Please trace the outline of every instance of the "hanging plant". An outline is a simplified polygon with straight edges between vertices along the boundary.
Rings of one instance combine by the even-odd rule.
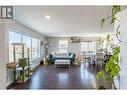
[[[106,81],[110,80],[112,83],[114,78],[119,76],[120,68],[119,63],[120,65],[119,61],[120,62],[119,58],[120,50],[120,43],[122,42],[119,37],[120,37],[120,30],[119,32],[120,25],[119,25],[116,30],[116,34],[115,34],[118,40],[118,44],[111,46],[112,54],[112,55],[108,61],[107,62],[104,70],[98,72],[96,76],[97,79],[101,79],[105,81]],[[107,16],[107,18],[103,18],[101,21],[101,28],[103,28],[104,24],[107,19],[110,19],[110,24],[113,24],[116,20],[119,21],[116,16],[117,13],[121,11],[121,6],[112,6],[111,12],[112,12],[111,16]],[[110,41],[111,41],[110,36],[109,34],[106,38],[107,43],[106,46],[105,50],[107,50],[107,47]],[[104,88],[106,87],[102,86],[101,85],[101,89],[102,87]]]

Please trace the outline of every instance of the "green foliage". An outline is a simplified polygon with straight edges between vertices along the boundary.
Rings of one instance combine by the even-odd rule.
[[[120,59],[119,61],[120,46],[115,46],[117,47],[113,47],[112,50],[113,55],[111,56],[109,60],[106,64],[105,69],[102,71],[98,72],[96,76],[97,80],[99,79],[108,80],[113,80],[114,77],[119,76],[120,67],[119,64]],[[109,36],[107,36],[107,40],[109,40]]]
[[[120,70],[119,63],[119,55],[120,51],[120,47],[120,46],[113,49],[113,54],[111,58],[110,56],[110,59],[106,64],[105,70],[107,73],[108,71],[112,80],[115,76],[118,76]]]
[[[101,22],[101,29],[103,27],[105,20],[106,19],[102,19]]]
[[[109,34],[106,38],[107,41],[110,41],[110,36]]]
[[[115,22],[115,20],[119,20],[115,17],[117,13],[121,11],[121,6],[119,5],[115,5],[113,6],[112,7],[112,11],[111,9],[112,13],[111,16],[107,16],[107,17],[102,19],[101,22],[101,28],[102,28],[106,20],[111,18],[110,22],[111,24]]]
[[[97,80],[101,78],[101,79],[105,80],[105,72],[103,71],[99,71],[101,72],[98,72],[96,76]]]
[[[115,16],[117,13],[121,11],[121,6],[117,5],[114,5],[112,9],[112,11],[111,22],[110,21],[111,24],[115,22],[116,19],[117,21],[117,18]]]
[[[116,31],[116,36],[119,42],[118,44],[113,47],[112,48],[112,55],[109,60],[106,64],[105,69],[104,70],[97,73],[96,78],[98,79],[109,80],[113,80],[114,77],[119,76],[120,69],[119,62],[120,62],[119,58],[120,48],[119,43],[121,42],[119,38],[120,33],[119,29],[120,25],[119,25]],[[103,27],[104,23],[107,19],[111,18],[110,24],[111,22],[111,24],[115,22],[116,19],[117,21],[117,18],[115,16],[117,13],[121,11],[121,6],[113,6],[111,12],[112,10],[112,15],[109,17],[105,18],[101,20],[101,29]],[[107,45],[109,41],[110,43],[111,38],[110,40],[110,36],[109,34],[106,38],[107,43]],[[108,49],[104,49],[102,50],[106,50]]]

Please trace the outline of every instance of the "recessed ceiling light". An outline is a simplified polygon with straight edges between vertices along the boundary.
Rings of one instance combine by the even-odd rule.
[[[51,19],[51,16],[47,15],[44,17],[47,19]]]

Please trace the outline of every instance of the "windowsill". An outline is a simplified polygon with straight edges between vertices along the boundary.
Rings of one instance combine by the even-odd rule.
[[[31,62],[35,60],[41,58],[39,57],[41,56],[30,59],[30,63]],[[15,63],[13,62],[8,62],[6,64],[10,63],[8,64]]]
[[[31,59],[30,58],[30,62],[40,58],[40,55],[39,57],[35,57]]]

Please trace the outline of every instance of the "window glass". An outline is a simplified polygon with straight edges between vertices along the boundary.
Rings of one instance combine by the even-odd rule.
[[[27,51],[29,47],[29,53],[30,60],[32,58],[31,53],[31,38],[27,36],[23,35],[23,43],[25,43],[26,44],[24,50]],[[28,57],[28,53],[27,55],[28,52],[25,52],[24,56],[27,57]]]
[[[32,58],[36,58],[38,55],[37,56],[38,51],[37,47],[38,43],[37,39],[33,38],[32,39]]]
[[[89,47],[88,48],[89,50],[87,51],[94,52],[94,47],[95,49],[94,42],[89,42],[88,45]]]
[[[81,52],[88,52],[88,42],[81,42]]]
[[[94,42],[81,42],[81,54],[85,52],[87,52],[85,53],[91,52],[95,53],[96,51],[96,43]]]
[[[40,49],[41,45],[39,44],[41,43],[39,39],[38,41],[37,46],[38,47],[37,50],[38,54],[37,52],[38,55],[36,56],[40,57],[40,51],[41,53]]]
[[[66,40],[60,40],[59,43],[59,52],[62,53],[67,53],[68,51],[68,41]]]
[[[13,47],[12,43],[21,43],[21,34],[20,34],[13,32],[9,31],[9,61],[12,62],[14,61],[13,56]],[[17,52],[16,56],[16,60],[18,60],[18,57],[19,59],[22,55],[21,56],[21,51],[22,51],[20,46],[16,46],[15,49],[16,47],[16,52]]]

